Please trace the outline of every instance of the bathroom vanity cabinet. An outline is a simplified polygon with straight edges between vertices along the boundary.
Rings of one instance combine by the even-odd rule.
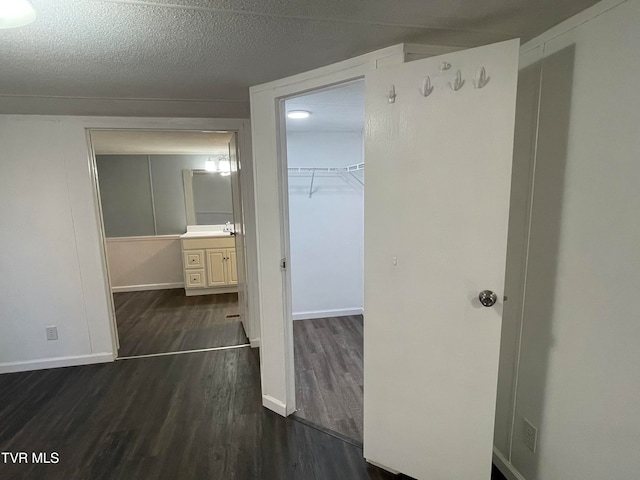
[[[187,235],[181,237],[186,296],[233,292],[237,292],[237,282],[238,284],[235,244],[235,238],[229,235],[223,236]]]

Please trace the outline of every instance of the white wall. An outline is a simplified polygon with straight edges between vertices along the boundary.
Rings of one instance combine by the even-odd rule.
[[[289,180],[289,204],[292,298],[294,319],[314,318],[358,314],[362,312],[363,298],[363,190],[358,184],[348,184],[341,178],[334,176],[317,176],[314,180],[314,189],[311,199],[309,193],[311,176],[290,175]],[[288,133],[287,138],[287,158],[290,167],[342,167],[363,162],[363,133]]]
[[[89,117],[55,117],[2,115],[0,119],[0,214],[2,221],[0,236],[0,373],[15,371],[114,360],[113,330],[110,315],[108,287],[105,280],[105,259],[102,248],[95,196],[89,162],[86,128],[112,128],[220,130],[238,131],[240,146],[247,146],[248,123],[244,120],[222,119],[190,120]],[[58,326],[59,341],[46,341],[45,326]]]
[[[501,338],[500,361],[497,392],[494,444],[501,452],[509,452],[514,397],[513,384],[516,373],[518,343],[520,332],[522,305],[524,293],[524,274],[526,266],[526,251],[528,243],[529,216],[532,187],[532,173],[535,145],[541,69],[540,63],[535,61],[531,64],[530,59],[540,52],[536,51],[519,56],[521,67],[519,72],[516,111],[516,119],[511,186],[505,281],[505,295],[508,300],[504,302]]]
[[[184,286],[183,269],[181,243],[179,236],[154,236],[150,237],[132,237],[108,238],[106,242],[107,246],[107,254],[112,290],[116,292],[171,288],[179,288]]]
[[[107,309],[108,298],[102,273],[103,266],[100,251],[100,240],[91,180],[86,136],[82,127],[72,120],[31,117],[0,117],[0,217],[2,221],[0,232],[0,330],[0,372],[33,368],[74,361],[72,357],[80,357],[83,362],[110,360],[113,353]],[[57,325],[59,341],[46,341],[45,326]]]
[[[636,480],[640,469],[640,377],[637,371],[640,360],[640,323],[636,298],[640,279],[640,197],[638,193],[640,140],[639,49],[640,0],[605,1],[530,43],[525,49],[539,45],[544,48],[540,96],[528,255],[515,396],[515,420],[511,451],[500,451],[525,479]],[[523,416],[539,428],[537,453],[532,453],[523,445],[521,423]]]

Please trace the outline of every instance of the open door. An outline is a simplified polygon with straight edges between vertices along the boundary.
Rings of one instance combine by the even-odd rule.
[[[237,274],[238,296],[238,310],[247,338],[251,338],[252,333],[250,327],[247,316],[248,308],[247,283],[246,256],[245,226],[240,177],[239,178],[241,167],[239,154],[238,156],[237,134],[233,134],[229,144],[229,154],[231,173],[233,216],[234,223],[235,241],[235,259],[233,259],[232,264],[235,262]]]
[[[515,40],[378,69],[365,75],[366,118],[365,147],[367,189],[365,193],[364,454],[368,461],[414,477],[444,480],[486,480],[490,478],[507,237],[519,43]]]
[[[295,411],[292,325],[288,308],[286,259],[288,255],[286,194],[280,108],[287,97],[365,77],[365,134],[366,190],[365,194],[364,355],[364,456],[372,463],[419,478],[446,480],[486,480],[490,478],[506,251],[519,43],[518,39],[478,48],[461,50],[407,63],[408,45],[395,46],[289,78],[250,88],[256,216],[262,393],[263,406],[285,416]],[[443,52],[443,48],[423,48],[422,56]]]

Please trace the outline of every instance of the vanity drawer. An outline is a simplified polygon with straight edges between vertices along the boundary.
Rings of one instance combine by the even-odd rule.
[[[206,283],[205,270],[203,269],[195,269],[193,270],[189,270],[185,272],[186,287],[189,288],[205,287]]]
[[[184,260],[184,265],[186,269],[197,268],[204,268],[205,260],[204,254],[204,250],[183,250]]]
[[[182,239],[182,248],[185,250],[215,248],[228,248],[235,247],[235,236],[225,236],[223,237],[192,238]]]

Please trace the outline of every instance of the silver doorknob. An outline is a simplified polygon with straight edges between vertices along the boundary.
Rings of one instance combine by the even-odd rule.
[[[479,297],[478,297],[482,305],[486,307],[490,307],[494,305],[495,304],[497,300],[497,295],[492,291],[488,290],[484,290],[479,293]]]

